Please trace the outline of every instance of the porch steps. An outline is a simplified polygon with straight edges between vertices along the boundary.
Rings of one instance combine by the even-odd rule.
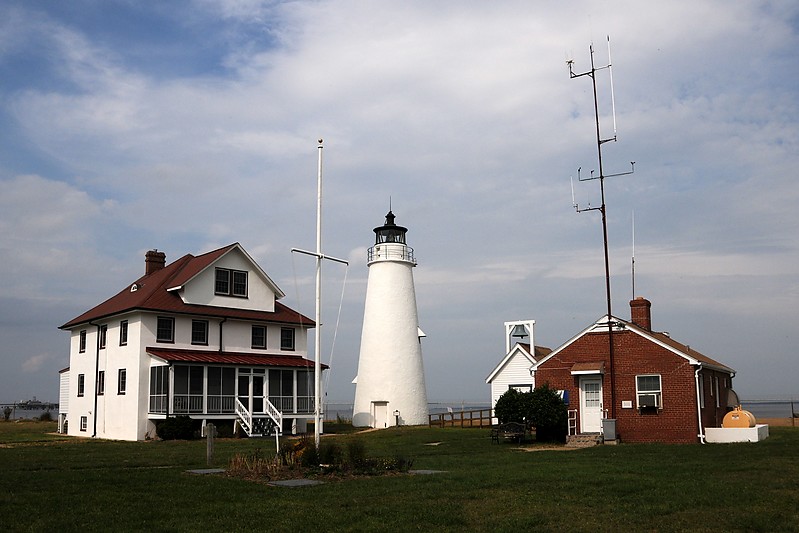
[[[566,447],[575,448],[583,448],[592,447],[603,443],[603,435],[596,433],[598,434],[585,434],[569,435],[567,438]]]

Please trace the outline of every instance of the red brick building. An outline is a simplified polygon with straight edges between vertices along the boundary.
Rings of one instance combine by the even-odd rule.
[[[604,316],[535,364],[532,370],[536,385],[548,383],[551,388],[567,391],[571,433],[599,433],[603,431],[603,419],[614,419],[616,437],[625,442],[656,442],[693,443],[703,441],[705,427],[720,427],[724,416],[728,411],[728,395],[736,371],[673,339],[666,333],[652,331],[651,302],[641,297],[631,301],[631,321]],[[611,352],[609,334],[613,342]]]

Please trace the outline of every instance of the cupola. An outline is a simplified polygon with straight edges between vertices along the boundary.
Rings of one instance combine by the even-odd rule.
[[[407,228],[401,226],[397,226],[394,222],[395,216],[391,210],[386,215],[385,225],[373,229],[376,235],[375,244],[390,243],[395,243],[406,244],[406,240],[405,235],[407,231]]]

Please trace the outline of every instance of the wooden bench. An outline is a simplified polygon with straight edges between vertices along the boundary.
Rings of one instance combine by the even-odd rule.
[[[528,432],[526,425],[522,423],[514,422],[507,423],[492,427],[491,432],[491,436],[492,442],[500,443],[500,437],[504,440],[515,440],[520,443],[524,441]]]

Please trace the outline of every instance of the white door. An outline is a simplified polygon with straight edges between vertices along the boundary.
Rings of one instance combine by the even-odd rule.
[[[372,427],[377,428],[387,428],[387,421],[388,409],[387,402],[374,402],[374,422]]]
[[[581,433],[600,433],[601,429],[603,408],[602,401],[602,381],[601,377],[582,377],[580,380],[580,405]]]

